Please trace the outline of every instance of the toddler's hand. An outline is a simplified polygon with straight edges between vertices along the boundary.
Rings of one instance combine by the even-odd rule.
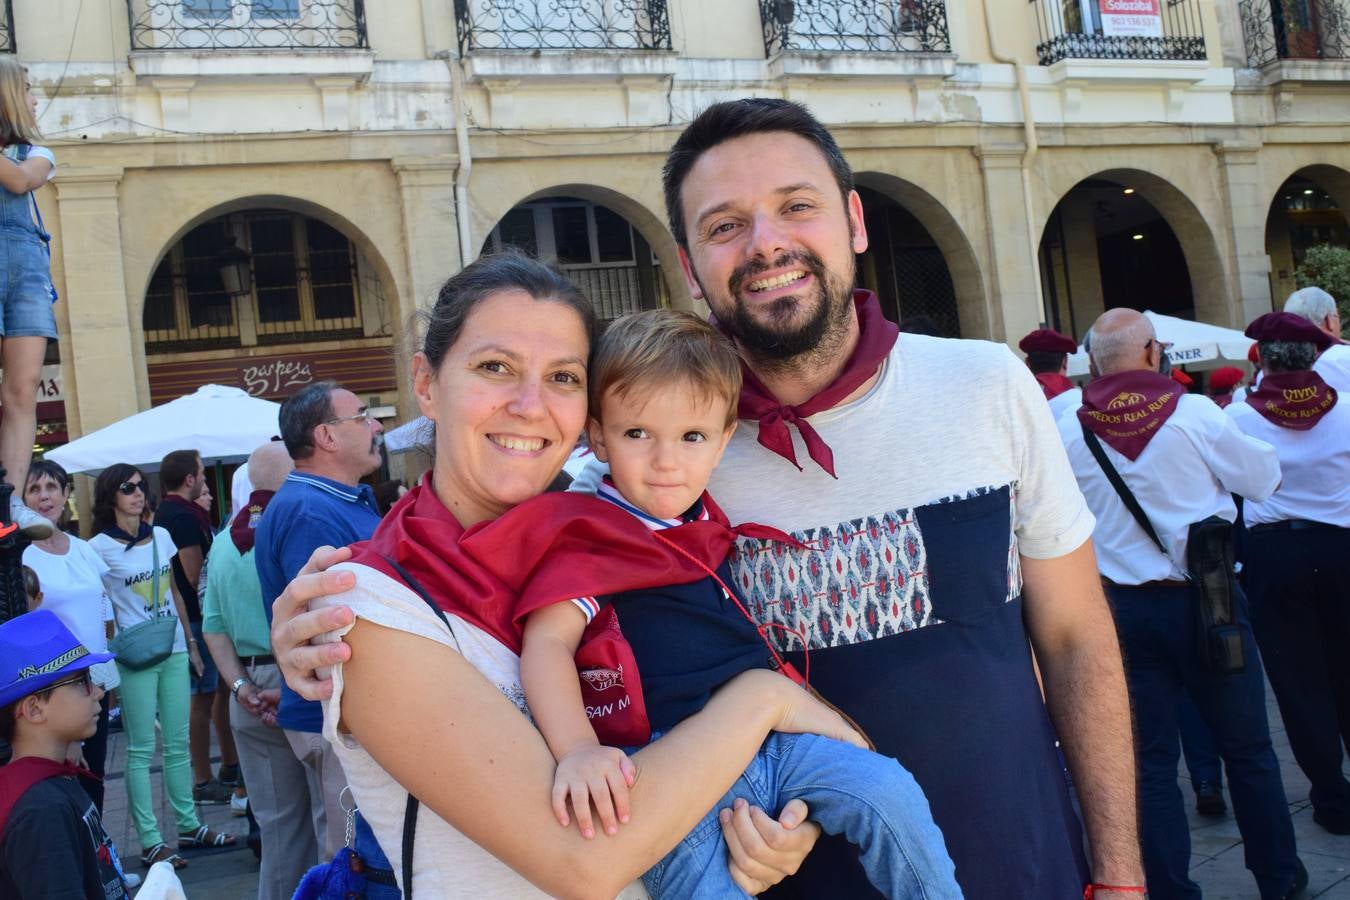
[[[870,749],[867,740],[845,721],[839,713],[804,690],[792,685],[791,699],[774,730],[787,733],[812,733],[852,744],[863,749]]]
[[[589,839],[595,836],[591,812],[593,804],[606,834],[616,835],[619,823],[626,823],[629,818],[629,789],[635,780],[636,767],[624,752],[616,748],[595,745],[579,748],[566,755],[558,762],[552,794],[553,810],[561,825],[568,826],[567,803],[569,796],[582,837]]]

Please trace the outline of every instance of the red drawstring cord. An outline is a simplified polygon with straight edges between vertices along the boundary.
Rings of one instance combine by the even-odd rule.
[[[731,591],[716,572],[702,561],[658,532],[652,532],[656,538],[693,563],[714,579],[726,597],[730,599],[741,613],[754,627],[768,649],[777,669],[798,685],[804,688],[809,685],[809,651],[807,650],[805,634],[776,623],[771,623],[772,627],[780,628],[798,637],[803,643],[805,676],[798,672],[794,666],[782,658],[765,634],[766,627],[757,623],[733,591]]]

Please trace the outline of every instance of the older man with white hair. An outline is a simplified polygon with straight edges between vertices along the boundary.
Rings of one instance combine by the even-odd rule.
[[[1298,315],[1311,322],[1332,340],[1331,344],[1319,354],[1311,369],[1322,377],[1331,387],[1343,391],[1350,390],[1350,346],[1342,340],[1339,309],[1335,298],[1321,287],[1311,286],[1293,292],[1285,301],[1284,312]]]

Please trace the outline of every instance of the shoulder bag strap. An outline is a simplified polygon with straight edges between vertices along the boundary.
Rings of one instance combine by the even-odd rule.
[[[402,841],[401,860],[403,879],[403,895],[406,900],[412,900],[413,858],[417,818],[420,804],[417,798],[409,792],[406,805]],[[443,610],[433,602],[421,584],[397,562],[386,555],[385,560],[408,586],[424,601],[451,632],[451,636],[458,648],[451,625]]]
[[[157,538],[152,527],[151,537],[152,551],[152,593],[156,609],[156,615],[158,615],[158,611],[163,604],[159,591],[159,581],[160,579],[158,545]]]
[[[1132,516],[1169,562],[1174,562],[1144,511],[1104,451],[1098,438],[1083,424],[1082,429],[1085,442],[1120,498]]]

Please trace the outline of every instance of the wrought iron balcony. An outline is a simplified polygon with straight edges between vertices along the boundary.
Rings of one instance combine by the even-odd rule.
[[[364,49],[369,47],[363,0],[129,0],[131,44],[132,50],[333,49]]]
[[[1040,40],[1036,48],[1040,64],[1047,65],[1066,59],[1157,60],[1204,60],[1206,55],[1199,0],[1152,0],[1159,16],[1129,16],[1133,23],[1119,23],[1094,0],[1030,0],[1035,5]]]
[[[454,0],[455,16],[461,53],[483,50],[670,50],[671,38],[666,0]]]
[[[12,0],[4,0],[3,19],[0,23],[0,52],[11,53],[16,52],[16,45],[13,21]]]
[[[951,49],[944,0],[759,0],[767,56],[783,51],[833,52],[852,51],[887,53],[950,53]]]
[[[1350,4],[1343,0],[1240,0],[1239,11],[1249,65],[1258,67],[1282,59],[1350,59]]]

